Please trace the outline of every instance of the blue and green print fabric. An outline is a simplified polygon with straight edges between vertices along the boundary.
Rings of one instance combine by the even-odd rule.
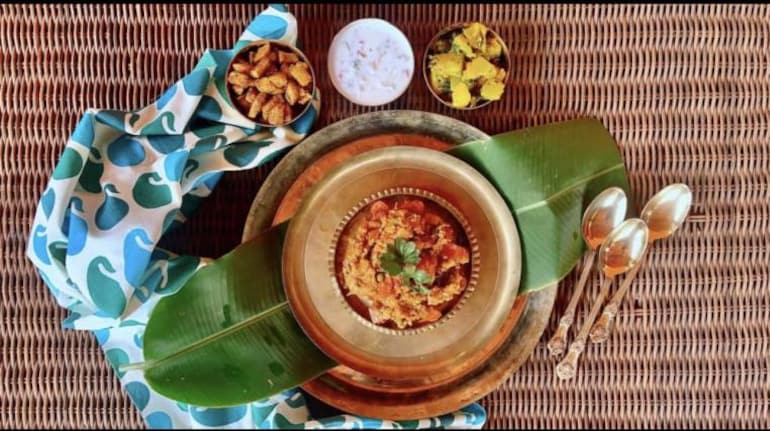
[[[476,403],[450,415],[417,421],[397,422],[343,415],[326,418],[311,418],[301,391],[294,389],[259,402],[228,408],[202,408],[181,404],[155,393],[144,381],[141,371],[118,371],[117,366],[142,361],[142,335],[151,310],[161,297],[175,293],[196,270],[211,261],[205,258],[177,254],[155,247],[164,234],[186,220],[204,198],[211,194],[224,172],[254,168],[270,160],[305,137],[315,121],[320,104],[318,93],[314,94],[311,109],[289,127],[264,129],[243,119],[225,100],[223,76],[233,52],[254,39],[277,39],[295,45],[297,37],[297,22],[284,5],[271,5],[249,24],[232,50],[207,50],[191,73],[167,89],[153,104],[139,110],[127,112],[104,109],[89,109],[76,126],[41,197],[33,223],[27,253],[60,306],[70,309],[70,316],[62,323],[65,328],[93,331],[108,360],[115,369],[124,388],[150,428],[371,428],[482,427],[486,417],[483,409]]]

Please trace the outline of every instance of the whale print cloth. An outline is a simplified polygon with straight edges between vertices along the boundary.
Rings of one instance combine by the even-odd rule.
[[[93,331],[110,364],[115,368],[122,385],[150,428],[368,428],[481,427],[487,417],[478,403],[440,418],[397,422],[343,415],[327,418],[311,418],[301,391],[294,389],[262,401],[229,408],[207,409],[178,403],[154,392],[146,383],[140,371],[121,371],[118,366],[142,361],[142,338],[149,315],[159,298],[175,293],[196,270],[211,260],[204,257],[181,255],[156,247],[163,235],[185,221],[213,190],[225,171],[251,169],[277,157],[308,134],[317,117],[320,101],[317,91],[309,110],[289,127],[263,128],[245,119],[226,101],[224,73],[235,50],[256,39],[273,39],[296,45],[297,22],[284,5],[271,5],[251,22],[232,50],[207,50],[190,74],[168,88],[155,102],[139,110],[126,112],[106,109],[89,109],[82,117],[68,141],[36,210],[27,252],[58,304],[71,312],[62,325],[66,328]]]

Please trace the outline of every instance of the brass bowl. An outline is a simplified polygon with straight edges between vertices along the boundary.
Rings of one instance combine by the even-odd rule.
[[[226,101],[241,118],[246,122],[268,128],[282,127],[290,125],[305,114],[308,110],[313,102],[311,100],[306,103],[303,109],[293,116],[291,120],[282,124],[275,125],[256,121],[250,118],[242,111],[240,107],[235,101],[236,96],[232,91],[231,86],[227,81],[227,77],[232,70],[233,64],[238,57],[245,52],[253,50],[267,43],[283,48],[297,54],[302,61],[308,64],[312,79],[312,85],[310,93],[314,97],[317,90],[317,81],[313,66],[306,55],[300,50],[294,46],[278,40],[262,39],[248,43],[235,52],[228,65],[224,75],[225,97]]]
[[[406,146],[396,146],[376,150],[351,158],[331,172],[312,189],[289,224],[283,250],[283,280],[289,303],[298,322],[310,339],[326,354],[339,363],[373,378],[411,382],[407,386],[431,387],[455,380],[479,367],[495,352],[509,334],[503,329],[517,295],[521,268],[521,250],[515,222],[505,202],[490,182],[468,164],[443,152]],[[344,298],[335,275],[334,256],[341,231],[357,212],[372,201],[394,195],[412,195],[429,199],[450,212],[462,225],[469,240],[471,253],[471,275],[468,285],[458,303],[438,321],[415,329],[396,330],[377,326],[357,314]]]
[[[253,202],[243,232],[243,241],[248,241],[264,230],[290,219],[316,184],[337,166],[354,156],[379,148],[401,145],[408,145],[444,151],[458,144],[490,137],[481,131],[456,119],[428,112],[395,110],[374,112],[353,117],[334,123],[311,135],[285,156],[264,182]],[[514,327],[503,344],[481,367],[459,379],[443,385],[425,388],[407,381],[376,379],[340,364],[325,374],[302,385],[302,389],[308,394],[342,411],[369,417],[408,420],[437,416],[454,411],[480,399],[491,392],[528,359],[535,348],[548,322],[556,298],[556,283],[542,290],[517,296],[506,323]]]
[[[425,48],[422,65],[422,70],[425,83],[432,95],[443,104],[453,109],[468,111],[481,108],[500,100],[487,100],[474,106],[464,107],[457,107],[452,105],[451,101],[445,99],[433,89],[431,85],[429,72],[429,60],[432,48],[437,41],[449,33],[461,29],[473,22],[466,22],[456,23],[446,27],[437,33],[431,40]],[[511,65],[510,53],[507,45],[497,32],[487,26],[489,35],[490,33],[497,39],[501,46],[504,60],[504,67],[506,74],[502,85],[507,86],[509,80]]]

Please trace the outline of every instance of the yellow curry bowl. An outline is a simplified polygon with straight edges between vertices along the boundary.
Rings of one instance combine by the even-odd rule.
[[[425,48],[422,67],[425,82],[432,95],[443,104],[454,109],[463,110],[472,110],[484,107],[502,98],[509,79],[511,64],[510,53],[508,47],[499,34],[484,24],[477,22],[460,22],[446,27],[436,34]],[[480,97],[480,82],[495,81],[489,88],[498,98],[492,100]],[[446,55],[446,60],[452,60],[441,65],[437,59],[433,67],[438,67],[438,73],[431,74],[431,57],[438,55]],[[493,79],[488,79],[489,75],[483,76],[475,76],[479,74],[485,74],[484,69],[491,70],[489,66],[494,66],[498,73]],[[450,86],[443,92],[438,92],[434,85]],[[475,82],[479,88],[468,89],[468,82]],[[462,62],[457,70],[458,55],[462,56]],[[442,83],[431,78],[445,78]],[[444,72],[457,77],[442,76]],[[463,103],[467,97],[471,99],[470,103]],[[450,51],[437,50],[437,47],[445,49]],[[476,47],[483,43],[479,51]],[[478,101],[474,105],[474,98]],[[472,70],[467,66],[472,65]]]

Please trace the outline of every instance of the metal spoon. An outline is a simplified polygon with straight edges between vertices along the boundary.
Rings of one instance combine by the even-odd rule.
[[[641,219],[633,218],[625,221],[611,232],[609,236],[599,249],[599,263],[605,278],[601,286],[599,294],[595,301],[588,317],[581,328],[580,332],[571,345],[566,357],[556,366],[556,375],[561,379],[569,379],[574,377],[578,360],[585,347],[591,327],[606,297],[613,279],[617,276],[635,267],[641,259],[647,247],[648,229],[645,223]]]
[[[581,271],[581,274],[564,315],[560,319],[558,328],[547,346],[551,356],[561,356],[565,352],[567,334],[573,322],[576,307],[581,296],[596,254],[596,250],[605,240],[613,229],[619,225],[625,217],[627,206],[627,198],[624,191],[617,187],[611,187],[598,194],[585,210],[582,220],[582,235],[589,249],[589,253]]]
[[[651,198],[642,210],[641,219],[645,221],[649,229],[648,245],[651,245],[654,241],[666,238],[676,232],[688,215],[692,201],[692,193],[686,184],[673,184],[664,188]],[[631,283],[636,276],[641,265],[638,265],[629,272],[620,287],[606,306],[601,316],[591,331],[590,338],[593,343],[600,343],[607,340],[609,336],[609,330],[618,311],[620,305]]]

